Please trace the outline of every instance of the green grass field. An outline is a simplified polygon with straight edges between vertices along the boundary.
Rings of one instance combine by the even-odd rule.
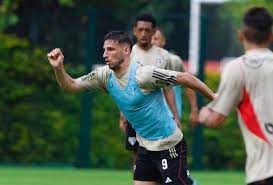
[[[79,170],[71,168],[41,168],[19,167],[0,167],[0,185],[132,185],[131,175],[130,171],[110,170]],[[203,172],[192,172],[192,176],[198,181],[200,185],[244,185],[244,176],[243,172],[217,172],[205,171]]]

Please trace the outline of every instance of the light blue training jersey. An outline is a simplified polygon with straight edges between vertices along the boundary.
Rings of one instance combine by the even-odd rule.
[[[175,131],[176,127],[176,123],[172,117],[172,114],[164,102],[164,97],[161,89],[156,90],[149,93],[145,93],[141,92],[140,88],[136,81],[136,71],[138,67],[138,63],[133,63],[130,67],[129,78],[127,86],[123,89],[121,89],[117,82],[113,72],[109,75],[109,79],[106,87],[108,92],[118,106],[121,111],[125,116],[131,124],[135,130],[137,134],[146,139],[150,140],[154,140],[163,139],[171,135]]]

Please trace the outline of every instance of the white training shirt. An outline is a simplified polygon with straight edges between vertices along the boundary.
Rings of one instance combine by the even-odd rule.
[[[223,72],[218,92],[218,98],[208,105],[213,110],[226,116],[229,114],[232,108],[236,107],[237,109],[240,128],[241,129],[245,144],[247,156],[246,163],[246,183],[250,183],[268,178],[273,176],[273,53],[268,49],[265,48],[261,49],[255,49],[247,51],[244,55],[228,63]]]

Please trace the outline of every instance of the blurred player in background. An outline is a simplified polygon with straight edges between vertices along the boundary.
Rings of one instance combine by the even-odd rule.
[[[161,69],[153,66],[143,66],[139,61],[134,61],[130,58],[132,42],[127,34],[121,31],[113,31],[106,35],[104,41],[104,50],[103,57],[107,65],[103,67],[98,68],[90,73],[79,78],[74,79],[66,72],[63,64],[64,57],[60,49],[55,49],[48,53],[48,59],[54,70],[57,81],[60,87],[66,92],[77,92],[85,90],[91,91],[96,89],[107,92],[111,97],[136,131],[138,140],[140,144],[138,152],[134,174],[134,185],[157,185],[161,184],[168,185],[190,185],[191,183],[187,162],[187,152],[185,147],[182,133],[167,107],[164,103],[164,97],[162,91],[162,87],[171,87],[177,84],[187,86],[199,91],[209,99],[213,99],[215,95],[205,84],[189,73],[179,72]]]
[[[245,171],[246,169],[246,183],[249,185],[273,185],[273,53],[268,48],[272,40],[272,17],[266,9],[261,7],[253,7],[246,12],[243,19],[243,26],[239,33],[239,38],[245,50],[245,54],[227,64],[224,69],[219,88],[217,98],[201,110],[199,117],[200,122],[209,127],[215,127],[220,126],[231,111],[235,106],[237,109],[239,124],[244,139],[247,156]]]

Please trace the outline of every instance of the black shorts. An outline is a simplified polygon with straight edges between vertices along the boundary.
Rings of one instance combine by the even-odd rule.
[[[273,177],[272,177],[259,181],[248,184],[249,185],[273,185]]]
[[[128,121],[126,128],[126,138],[125,145],[127,150],[133,151],[137,151],[138,149],[139,144],[138,143],[136,139],[136,134],[135,130],[134,130],[129,122]]]
[[[151,181],[158,182],[164,185],[192,185],[192,180],[190,179],[190,175],[187,162],[187,153],[186,144],[184,139],[174,147],[167,150],[161,151],[149,151],[144,148],[140,146],[138,151],[134,169],[134,180],[141,181]]]

